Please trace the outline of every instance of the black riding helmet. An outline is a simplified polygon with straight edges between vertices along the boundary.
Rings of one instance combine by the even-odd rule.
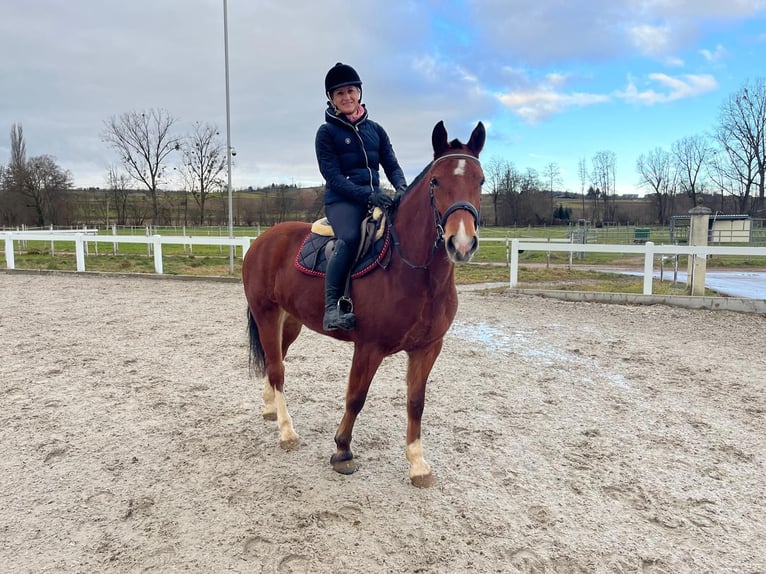
[[[357,72],[349,65],[338,62],[327,73],[325,79],[325,89],[328,99],[332,100],[332,92],[339,88],[347,86],[357,86],[360,91],[360,100],[361,96],[362,82]]]

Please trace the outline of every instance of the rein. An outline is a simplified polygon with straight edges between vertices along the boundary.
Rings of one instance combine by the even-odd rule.
[[[432,177],[429,182],[429,198],[434,220],[434,225],[436,233],[436,237],[426,261],[422,264],[415,264],[408,260],[403,254],[398,236],[392,224],[390,224],[390,229],[393,243],[400,258],[406,265],[413,269],[428,269],[434,255],[439,246],[444,241],[444,227],[448,218],[455,212],[461,210],[467,211],[473,216],[475,226],[478,230],[479,218],[479,214],[476,208],[470,202],[463,200],[453,203],[442,215],[435,206],[435,197],[434,190],[437,184],[437,179]],[[448,154],[435,159],[431,164],[429,171],[433,169],[436,164],[443,160],[450,159],[469,159],[480,163],[480,159],[468,154],[455,153],[457,154]]]

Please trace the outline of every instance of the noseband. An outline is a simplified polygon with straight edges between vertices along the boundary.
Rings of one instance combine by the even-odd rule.
[[[401,247],[392,225],[391,228],[394,243],[401,258],[410,268],[427,269],[435,252],[444,239],[444,229],[447,219],[455,212],[461,210],[467,211],[473,216],[475,228],[478,229],[479,223],[479,213],[475,206],[469,202],[464,200],[458,201],[449,206],[443,215],[440,213],[435,204],[435,195],[434,191],[437,186],[437,179],[432,177],[429,183],[429,197],[434,219],[434,224],[436,232],[436,238],[432,247],[431,252],[426,262],[422,265],[414,264],[405,257],[401,251]],[[431,170],[438,163],[443,160],[450,159],[469,159],[474,161],[480,163],[479,159],[471,155],[465,154],[447,154],[434,160],[431,165]]]

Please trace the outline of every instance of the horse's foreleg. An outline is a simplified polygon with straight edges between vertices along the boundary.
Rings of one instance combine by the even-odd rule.
[[[421,438],[421,421],[424,408],[427,379],[442,347],[442,340],[439,341],[426,348],[408,352],[407,389],[407,408],[408,420],[406,440],[406,457],[410,464],[409,476],[412,484],[417,487],[430,487],[433,483],[433,477],[431,467],[425,459]]]
[[[355,347],[346,394],[346,405],[344,414],[335,435],[336,453],[332,455],[331,462],[333,469],[337,472],[343,474],[351,474],[357,470],[357,466],[350,448],[354,423],[365,403],[370,384],[384,356],[376,350],[361,347],[358,343]]]

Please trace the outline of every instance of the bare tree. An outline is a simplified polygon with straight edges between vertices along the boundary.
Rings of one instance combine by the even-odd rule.
[[[23,134],[23,129],[21,124],[13,124],[11,128],[11,132],[10,136],[11,140],[11,158],[9,168],[12,171],[24,168],[26,163],[26,146]]]
[[[719,123],[716,133],[716,139],[724,151],[731,164],[727,169],[728,173],[736,172],[740,178],[741,195],[746,201],[757,191],[760,212],[763,213],[764,205],[764,191],[766,184],[766,79],[760,78],[746,85],[726,100],[720,110]],[[753,205],[750,211],[757,211]]]
[[[609,200],[613,197],[616,192],[616,156],[613,151],[603,150],[596,153],[592,160],[592,180],[595,186],[599,189],[604,205],[604,220],[613,220],[615,208],[613,200],[611,207]]]
[[[657,210],[658,221],[664,225],[668,223],[673,209],[676,184],[676,173],[672,155],[664,149],[658,147],[646,154],[641,154],[637,160],[636,168],[640,176],[640,185],[651,189],[655,199]]]
[[[702,192],[704,187],[704,166],[710,158],[712,151],[707,139],[698,135],[683,138],[673,143],[671,149],[675,162],[679,189],[690,197],[693,205],[697,205],[697,194]]]
[[[601,196],[601,190],[591,185],[588,189],[587,195],[593,200],[593,221],[599,221],[598,201]]]
[[[580,158],[578,165],[578,173],[581,185],[581,189],[582,207],[583,219],[585,216],[585,208],[586,210],[585,201],[585,189],[589,179],[589,176],[587,168],[587,163],[586,158]]]
[[[493,156],[484,166],[484,170],[486,182],[485,185],[486,192],[490,197],[493,206],[494,216],[494,225],[497,226],[499,221],[498,202],[503,192],[503,181],[507,167],[507,162],[499,157]]]
[[[19,124],[13,124],[10,133],[11,155],[10,160],[6,174],[6,189],[10,192],[19,193],[26,177],[27,162],[26,153],[26,145],[23,133],[23,127]]]
[[[161,109],[151,109],[143,112],[130,111],[105,121],[106,127],[102,135],[103,139],[119,154],[120,160],[130,176],[146,188],[151,198],[154,223],[158,221],[159,211],[157,194],[165,173],[165,161],[172,152],[180,149],[180,141],[169,132],[176,120],[166,111]]]
[[[712,157],[708,164],[708,175],[721,192],[721,211],[724,211],[724,202],[723,198],[725,194],[733,196],[736,200],[738,213],[747,213],[755,178],[755,163],[751,157],[741,157],[730,148],[724,148],[713,152]]]
[[[72,187],[71,173],[59,167],[51,156],[44,155],[31,158],[26,163],[24,178],[17,189],[20,194],[31,201],[30,207],[34,210],[37,225],[58,224],[62,213],[62,206],[63,194]]]
[[[550,196],[550,217],[552,222],[554,216],[554,185],[561,185],[561,172],[559,166],[554,162],[549,162],[544,169],[543,174],[548,185],[548,189]]]
[[[7,226],[13,225],[15,219],[13,211],[13,207],[11,199],[11,194],[8,188],[9,177],[7,168],[0,164],[0,225]]]
[[[200,209],[199,223],[203,225],[205,218],[205,202],[210,193],[220,190],[224,184],[221,175],[226,166],[226,150],[225,145],[220,139],[219,133],[216,127],[209,124],[202,125],[198,121],[194,126],[192,132],[181,145],[183,153],[183,166],[182,173],[188,189],[192,194]]]
[[[127,225],[128,205],[130,190],[130,178],[125,172],[119,172],[115,166],[111,166],[107,175],[107,194],[114,206],[116,216],[115,223],[118,225]],[[107,220],[108,218],[109,209],[107,206]]]
[[[11,131],[11,157],[9,166],[5,173],[5,187],[16,199],[15,210],[20,219],[27,219],[23,212],[31,210],[32,216],[28,218],[39,226],[58,223],[62,214],[64,194],[72,185],[70,173],[60,167],[51,156],[44,155],[26,159],[26,145],[21,124],[13,124]]]

